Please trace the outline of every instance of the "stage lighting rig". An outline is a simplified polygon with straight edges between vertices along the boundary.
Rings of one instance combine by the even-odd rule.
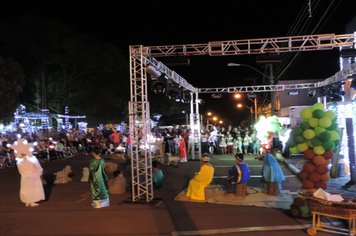
[[[180,86],[170,85],[172,86],[168,86],[167,93],[168,98],[177,102],[180,102],[182,98],[182,92],[183,94],[182,88],[178,87]]]
[[[152,81],[152,85],[151,87],[152,91],[153,91],[157,94],[166,94],[168,81],[169,78],[168,77],[166,74],[162,73],[157,79]]]
[[[190,91],[186,90],[187,91],[183,91],[182,96],[183,94],[182,101],[184,103],[190,103],[191,97]]]
[[[149,65],[146,66],[146,72],[151,75],[152,80],[153,79],[156,79],[160,77],[163,74],[154,66],[149,64]]]

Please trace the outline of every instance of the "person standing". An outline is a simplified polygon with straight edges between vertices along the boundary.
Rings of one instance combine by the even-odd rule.
[[[234,154],[233,146],[234,144],[234,140],[231,134],[229,133],[228,132],[226,140],[227,144],[227,154],[232,155]]]
[[[92,204],[94,208],[100,208],[109,206],[108,180],[108,178],[106,174],[106,167],[104,159],[102,159],[99,155],[101,151],[100,147],[95,146],[93,152],[94,159],[91,160],[89,166],[89,170],[90,174],[89,177],[89,181],[91,184],[92,198],[93,202]]]
[[[186,147],[184,139],[184,135],[182,134],[181,133],[179,142],[178,146],[179,154],[180,162],[187,162],[187,154]]]
[[[32,144],[24,144],[20,138],[18,138],[18,144],[10,147],[15,150],[16,150],[18,155],[21,155],[21,157],[16,158],[18,170],[21,175],[20,194],[20,200],[24,203],[26,207],[35,207],[39,205],[37,202],[42,201],[40,200],[45,200],[45,196],[43,187],[42,182],[40,176],[42,175],[43,169],[39,163],[36,157],[32,156],[31,152],[29,150],[32,146]]]
[[[205,130],[202,130],[201,137],[201,145],[202,153],[207,153],[209,152],[208,137],[208,136]]]
[[[166,136],[168,144],[169,149],[169,153],[174,154],[175,152],[174,142],[173,140],[175,137],[175,133],[172,128],[173,127],[169,127],[167,136]]]
[[[118,146],[119,146],[120,140],[120,134],[115,128],[114,131],[115,132],[110,135],[111,140],[113,143],[115,149],[115,151]]]
[[[245,136],[244,136],[242,144],[243,144],[244,150],[244,154],[247,155],[248,153],[248,148],[251,141],[251,140],[248,134],[246,133],[245,132]]]

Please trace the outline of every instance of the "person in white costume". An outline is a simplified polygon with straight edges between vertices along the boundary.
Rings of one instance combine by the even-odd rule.
[[[43,187],[42,182],[40,176],[42,175],[43,169],[39,163],[36,157],[31,155],[30,149],[32,146],[32,144],[24,144],[20,138],[18,138],[18,145],[12,145],[11,148],[17,151],[17,156],[22,156],[17,158],[16,158],[18,170],[21,175],[20,194],[20,200],[24,203],[26,207],[33,207],[38,206],[38,201],[45,200],[45,196]]]

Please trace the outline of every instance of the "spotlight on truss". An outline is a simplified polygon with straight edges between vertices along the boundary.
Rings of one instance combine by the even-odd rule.
[[[151,89],[157,94],[166,94],[167,86],[167,84],[168,76],[163,73],[157,79],[157,80],[152,81]]]
[[[190,103],[191,97],[190,91],[183,91],[182,96],[183,96],[181,101],[184,103]]]

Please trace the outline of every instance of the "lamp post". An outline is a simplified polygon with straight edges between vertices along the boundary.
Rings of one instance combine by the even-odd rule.
[[[247,108],[249,108],[251,112],[251,123],[253,119],[252,118],[252,114],[255,113],[255,122],[256,124],[258,120],[257,103],[257,98],[256,94],[248,94],[247,97],[250,101],[254,102],[254,112],[253,113],[253,108],[247,106]],[[242,96],[239,94],[235,94],[234,98],[239,98]],[[242,108],[242,104],[237,104],[238,109],[239,108]],[[253,98],[255,99],[252,99]]]
[[[270,81],[270,85],[273,85],[274,83],[273,69],[273,65],[271,64],[272,63],[268,64],[270,69],[270,74],[269,76],[265,74],[253,67],[249,65],[244,64],[232,63],[228,63],[228,66],[238,66],[247,67],[252,69],[265,77],[267,77]],[[271,115],[274,116],[274,112],[275,108],[274,105],[275,101],[274,97],[274,93],[275,92],[271,91]],[[256,109],[256,105],[255,103],[255,107]],[[256,99],[255,100],[256,102]],[[257,113],[257,110],[256,111]]]

